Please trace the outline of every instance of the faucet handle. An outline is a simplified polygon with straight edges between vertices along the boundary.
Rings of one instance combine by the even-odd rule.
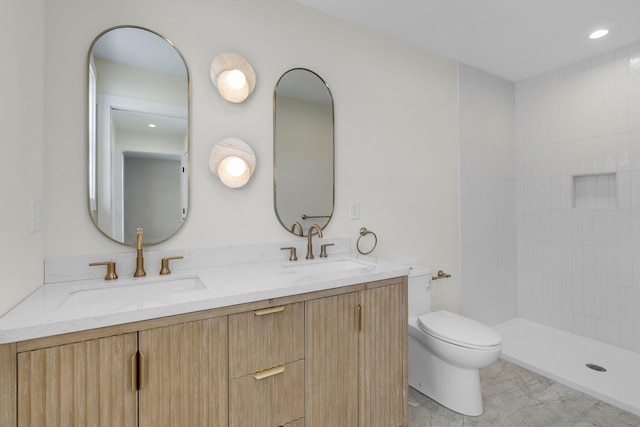
[[[114,280],[118,278],[116,271],[116,263],[113,261],[109,261],[105,262],[100,262],[90,263],[89,266],[100,266],[104,265],[107,267],[107,271],[104,280],[108,281],[110,280]]]
[[[326,250],[326,249],[328,246],[332,246],[335,244],[333,243],[328,243],[326,244],[322,244],[321,246],[321,250],[320,257],[324,258],[328,257]]]
[[[169,268],[169,261],[178,259],[182,259],[185,257],[181,256],[176,256],[172,257],[168,257],[162,258],[161,263],[161,269],[159,274],[162,275],[166,275],[171,274],[171,270]]]
[[[296,247],[284,247],[280,249],[283,250],[290,250],[290,254],[289,261],[297,261],[298,257],[297,259]]]

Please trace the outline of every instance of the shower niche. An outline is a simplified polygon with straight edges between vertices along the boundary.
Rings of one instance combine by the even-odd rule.
[[[617,184],[617,180],[616,173],[604,173],[602,174],[578,175],[573,177],[573,207],[580,209],[618,209]]]

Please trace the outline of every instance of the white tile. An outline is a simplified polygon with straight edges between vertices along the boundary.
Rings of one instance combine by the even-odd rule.
[[[551,176],[551,209],[558,209],[562,208],[562,176]]]
[[[596,313],[596,317],[602,319],[607,319],[608,315],[608,289],[605,283],[598,282],[595,289],[596,297],[596,307],[595,305]]]
[[[590,280],[595,282],[596,276],[595,272],[596,264],[596,254],[595,247],[591,245],[585,245],[582,247],[583,257],[583,274],[585,282],[586,281]]]
[[[560,150],[560,157],[561,175],[570,175],[573,173],[572,168],[572,142],[563,142],[559,144]]]
[[[584,209],[582,212],[582,229],[583,243],[586,245],[594,245],[594,211],[591,209]]]
[[[636,132],[629,133],[629,145],[628,150],[629,170],[640,170],[640,132]]]
[[[574,312],[573,315],[572,333],[580,335],[584,335],[584,316],[580,314]]]
[[[631,171],[631,205],[632,209],[636,210],[640,210],[640,171]]]
[[[617,247],[607,247],[607,283],[619,285],[620,281],[620,274],[619,270],[620,266],[620,261],[619,257],[620,249]]]
[[[606,211],[602,210],[593,210],[594,220],[594,244],[598,246],[605,246],[607,243],[607,220]]]
[[[633,248],[640,248],[640,210],[632,210],[632,227],[631,231],[632,237],[632,244]]]
[[[621,326],[619,322],[609,322],[608,327],[608,332],[607,343],[614,346],[621,347],[622,343],[621,342]]]
[[[573,199],[573,177],[569,175],[564,175],[560,178],[562,179],[561,184],[561,204],[562,202],[561,209],[569,209],[574,206]]]
[[[620,248],[618,256],[619,256],[619,285],[627,287],[633,287],[633,249],[629,248]]]
[[[627,322],[632,323],[634,320],[634,314],[635,310],[640,310],[640,306],[639,308],[634,307],[633,290],[632,288],[625,287],[621,287],[620,291],[620,299],[621,303],[620,310],[620,318],[621,322]]]
[[[571,224],[572,242],[576,244],[582,244],[583,240],[583,209],[575,209],[571,211]]]
[[[617,145],[617,163],[618,161],[617,170],[622,171],[629,170],[630,154],[630,134],[627,132],[618,134],[616,137]]]
[[[608,279],[608,275],[607,250],[607,246],[594,246],[595,258],[594,262],[595,264],[595,275],[597,283],[607,283]]]
[[[608,285],[609,292],[608,305],[608,320],[610,321],[619,322],[621,319],[622,301],[621,303],[621,287],[616,285]]]
[[[584,312],[585,316],[595,317],[596,313],[596,292],[595,290],[596,286],[595,282],[592,278],[591,280],[585,280],[583,286],[584,308]]]
[[[593,317],[589,316],[585,316],[584,319],[584,326],[583,335],[588,338],[591,339],[597,339],[596,326],[596,319]]]
[[[606,320],[600,319],[596,319],[596,335],[595,339],[599,341],[606,342],[608,342],[608,323]]]
[[[631,210],[618,210],[618,230],[619,238],[618,245],[622,248],[633,248],[632,224],[632,214]]]
[[[580,280],[572,279],[573,295],[573,309],[574,313],[580,314],[584,314],[584,289],[583,282]]]
[[[606,210],[606,241],[608,246],[619,246],[619,212],[616,210]]]
[[[618,209],[631,209],[632,205],[631,178],[631,172],[627,170],[618,172],[616,176],[617,193]]]
[[[633,252],[633,285],[636,290],[640,291],[640,249],[634,247]],[[637,300],[638,306],[640,306],[640,300]],[[640,310],[638,310],[638,314],[640,315]]]
[[[616,137],[612,135],[604,136],[603,146],[604,166],[604,172],[616,172],[618,165],[618,145]]]

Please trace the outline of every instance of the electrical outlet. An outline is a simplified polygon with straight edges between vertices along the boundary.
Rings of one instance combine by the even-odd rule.
[[[356,220],[360,219],[360,205],[358,201],[351,201],[349,207],[349,219],[352,220]]]

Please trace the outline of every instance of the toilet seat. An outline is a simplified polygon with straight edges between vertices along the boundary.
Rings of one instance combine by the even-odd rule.
[[[491,328],[483,324],[468,318],[446,311],[442,310],[419,316],[417,322],[419,327],[422,331],[442,340],[458,346],[481,350],[489,350],[502,345],[500,335]]]

